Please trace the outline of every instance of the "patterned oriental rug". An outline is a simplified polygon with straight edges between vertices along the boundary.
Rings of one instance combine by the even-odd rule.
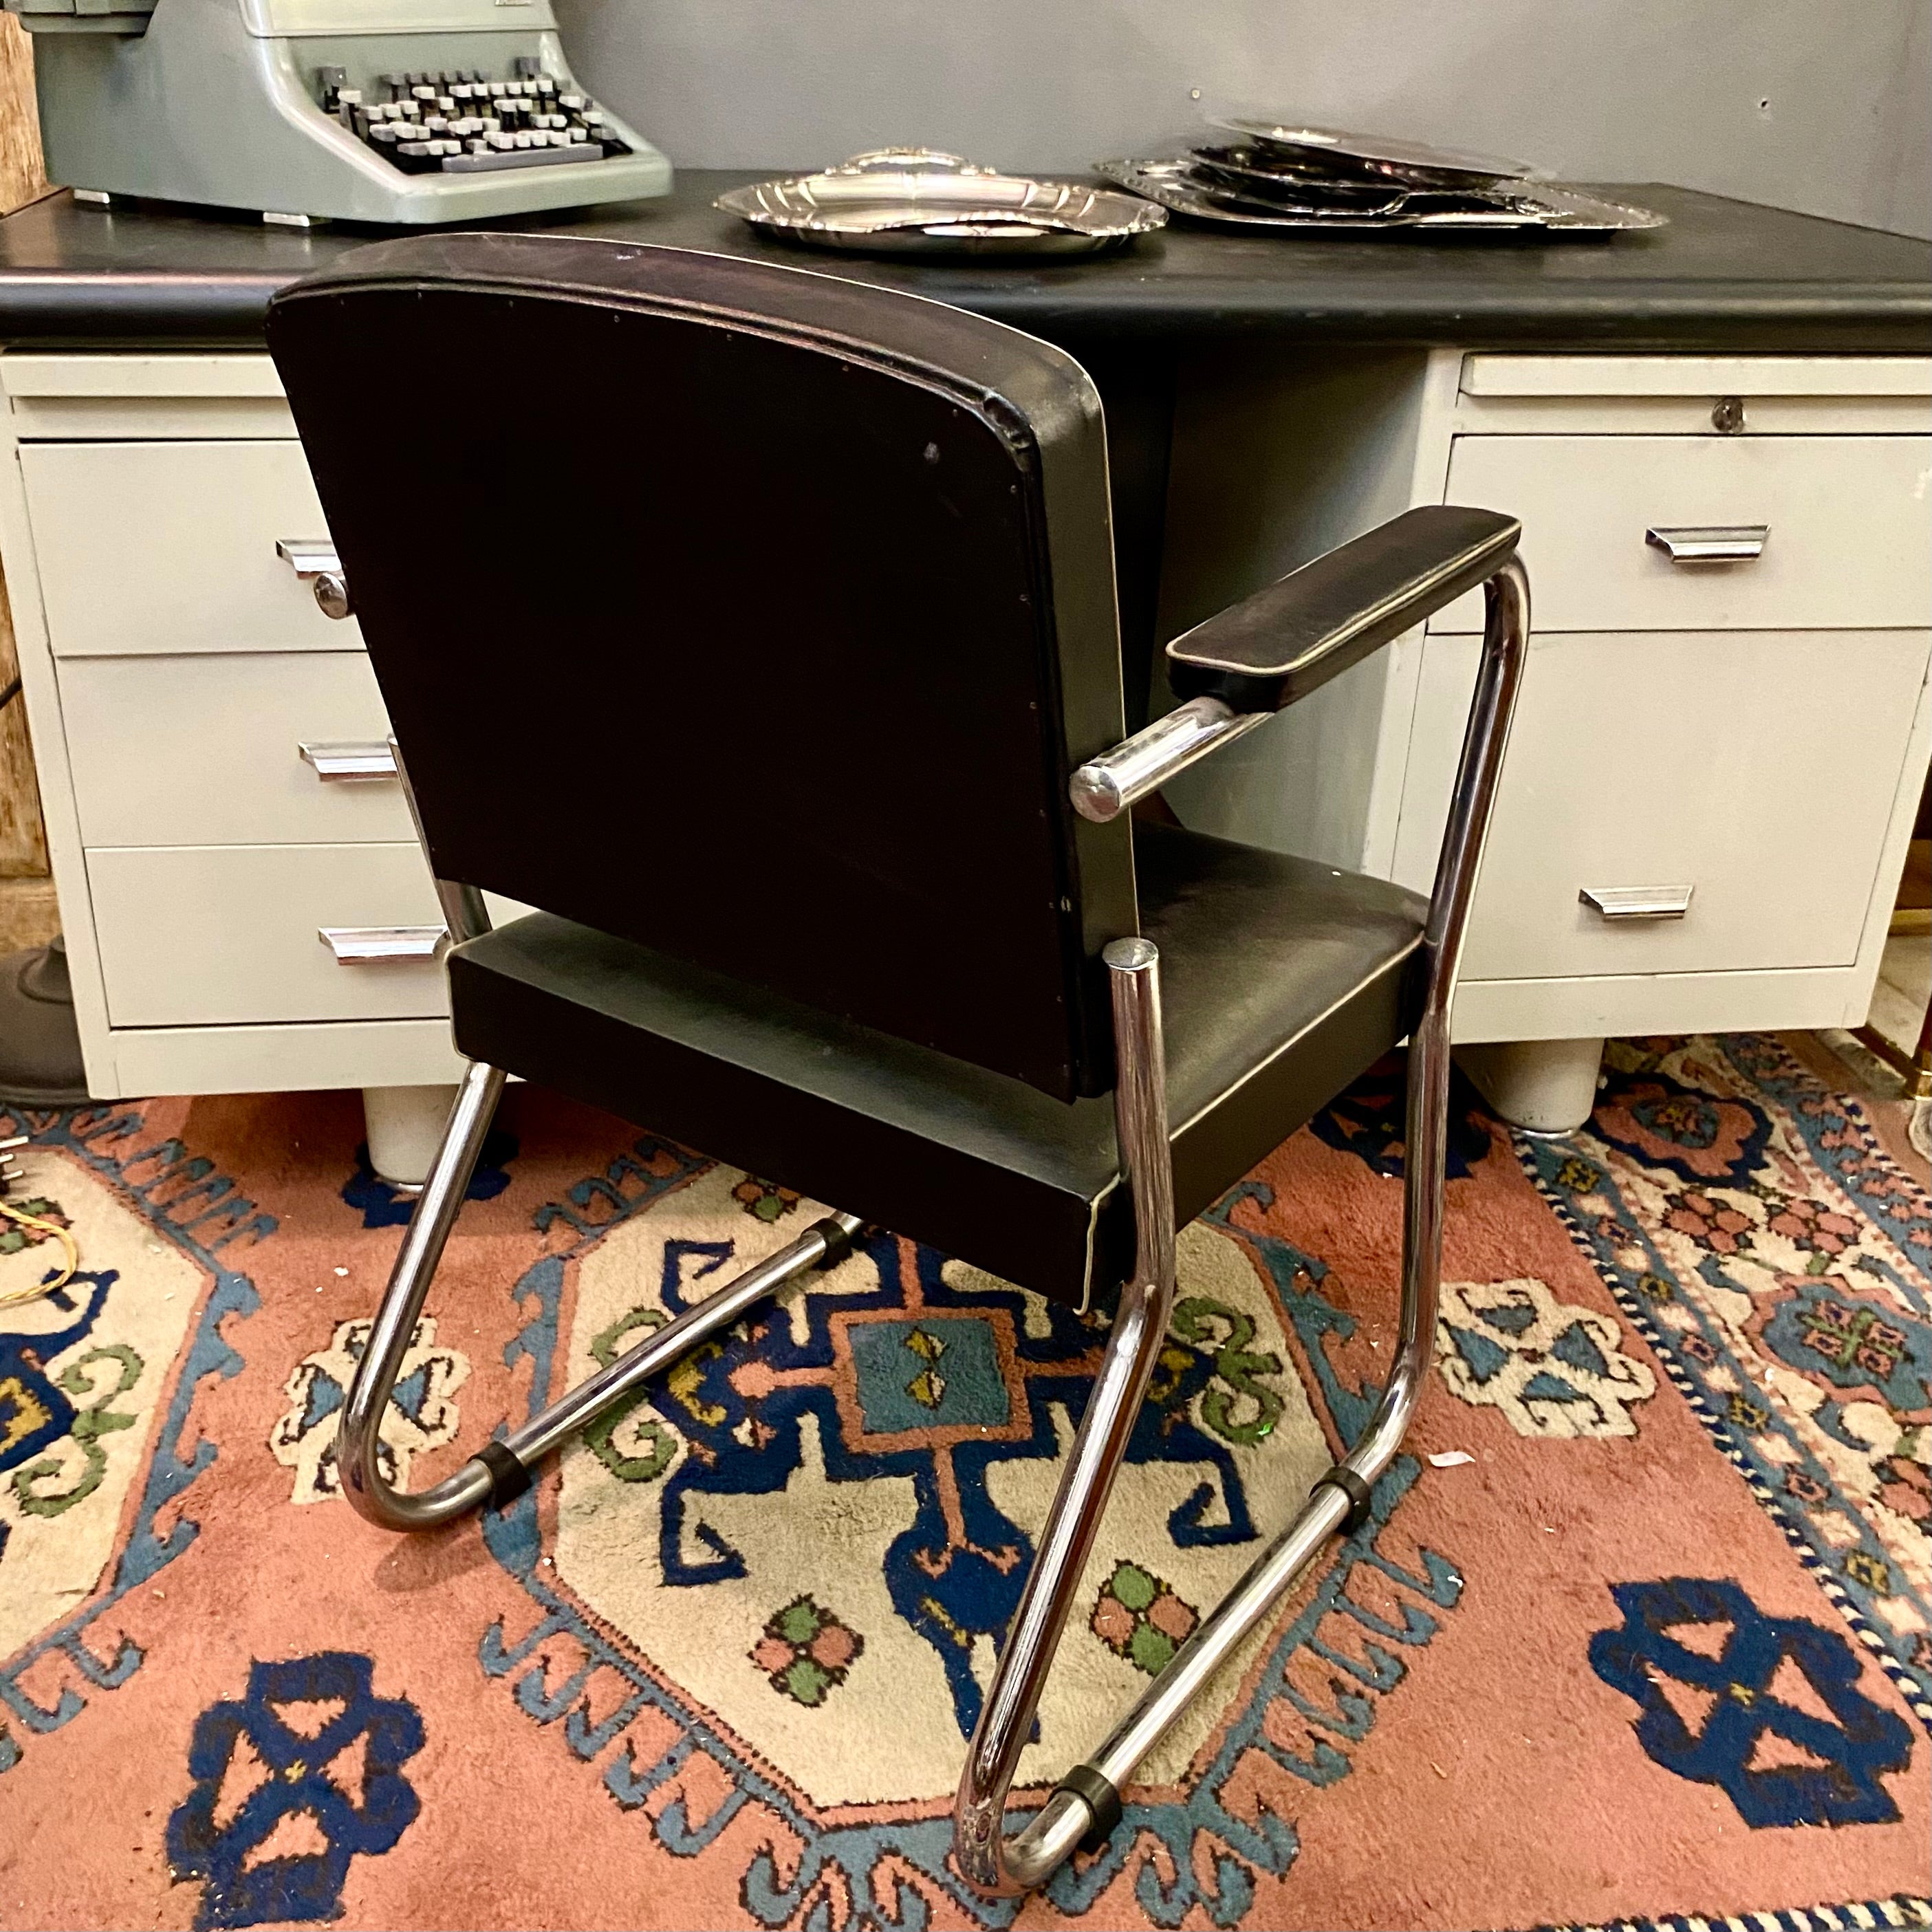
[[[1932,1925],[1932,1553],[1929,1553],[1932,1205],[1899,1130],[1768,1036],[1620,1044],[1592,1124],[1566,1142],[1514,1136],[1459,1100],[1438,1365],[1414,1435],[1353,1539],[1333,1552],[1148,1768],[1112,1844],[1018,1907],[978,1898],[949,1864],[947,1811],[964,1746],[1095,1361],[1102,1328],[888,1234],[692,1359],[502,1514],[412,1540],[364,1526],[338,1496],[332,1433],[408,1205],[370,1174],[349,1096],[160,1101],[28,1118],[27,1192],[78,1235],[83,1270],[54,1298],[0,1312],[0,1922],[13,1927],[1237,1928],[1850,1927]],[[1183,1238],[1182,1299],[1041,1718],[1035,1786],[1090,1748],[1362,1422],[1390,1357],[1400,1192],[1400,1075],[1382,1069],[1281,1149]],[[419,1485],[821,1210],[544,1094],[513,1090],[398,1387],[388,1437],[397,1475]],[[0,1292],[45,1278],[52,1244],[0,1239]]]

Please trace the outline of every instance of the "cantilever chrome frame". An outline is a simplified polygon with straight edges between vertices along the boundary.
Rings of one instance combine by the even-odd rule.
[[[1450,1064],[1450,1010],[1470,907],[1526,653],[1529,617],[1528,578],[1513,556],[1488,580],[1483,652],[1424,936],[1428,980],[1408,1063],[1400,1338],[1392,1372],[1367,1426],[1342,1460],[1316,1482],[1298,1516],[1261,1554],[1089,1760],[1071,1770],[1020,1831],[1006,1834],[1006,1802],[1081,1577],[1167,1328],[1176,1292],[1176,1246],[1157,950],[1144,938],[1119,940],[1106,949],[1118,1064],[1114,1108],[1121,1164],[1133,1201],[1138,1251],[1095,1383],[969,1748],[955,1808],[955,1852],[963,1876],[986,1892],[1014,1895],[1040,1884],[1077,1847],[1102,1843],[1121,1819],[1120,1791],[1194,1696],[1338,1532],[1353,1531],[1370,1514],[1372,1486],[1393,1461],[1419,1395],[1432,1352],[1440,1276]],[[693,1346],[792,1277],[841,1257],[860,1226],[856,1216],[836,1214],[679,1317],[425,1492],[400,1492],[385,1474],[379,1425],[504,1084],[503,1070],[476,1061],[467,1068],[350,1391],[337,1445],[344,1490],[359,1514],[389,1528],[426,1528],[526,1489],[532,1465]],[[1159,744],[1132,740],[1095,766],[1114,766],[1108,782],[1089,784],[1083,813],[1109,819],[1186,764],[1259,721],[1207,700]],[[454,940],[489,929],[480,892],[440,880],[437,890]],[[397,768],[413,813],[416,802],[399,756]]]
[[[535,1464],[710,1335],[733,1324],[754,1304],[799,1275],[843,1258],[862,1225],[858,1217],[838,1213],[808,1227],[792,1244],[743,1272],[472,1458],[452,1475],[418,1493],[398,1490],[386,1472],[380,1427],[430,1282],[458,1212],[506,1080],[505,1070],[475,1060],[465,1069],[446,1129],[406,1233],[352,1386],[337,1436],[336,1456],[344,1492],[360,1515],[384,1527],[412,1531],[437,1526],[486,1503],[506,1503],[529,1486]],[[452,941],[470,940],[491,929],[482,895],[476,888],[436,878],[436,889]],[[406,769],[392,738],[389,745],[426,857],[429,849]]]
[[[1428,982],[1408,1060],[1400,1339],[1393,1370],[1366,1428],[1341,1462],[1317,1481],[1298,1517],[1260,1556],[1088,1761],[1071,1771],[1019,1831],[1007,1837],[1004,1818],[1010,1786],[1106,1504],[1166,1332],[1175,1292],[1175,1244],[1157,954],[1146,940],[1118,940],[1108,948],[1118,1064],[1116,1120],[1121,1162],[1134,1201],[1138,1251],[1096,1380],[972,1739],[955,1806],[955,1852],[962,1874],[986,1892],[1016,1894],[1040,1884],[1077,1846],[1097,1847],[1120,1820],[1120,1790],[1214,1672],[1275,1606],[1335,1533],[1356,1528],[1370,1513],[1371,1488],[1394,1458],[1426,1374],[1436,1334],[1445,1186],[1450,1009],[1466,927],[1526,653],[1529,620],[1528,578],[1514,556],[1486,583],[1486,626],[1480,664],[1424,936]],[[1184,723],[1162,748],[1144,745],[1156,727],[1076,775],[1075,800],[1085,816],[1108,818],[1232,734],[1226,723],[1249,721],[1222,706]],[[1102,769],[1115,783],[1091,781],[1082,803],[1081,778]]]

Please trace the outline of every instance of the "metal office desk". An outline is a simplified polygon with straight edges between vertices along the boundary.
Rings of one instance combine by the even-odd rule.
[[[1174,226],[1120,256],[1036,265],[873,261],[766,244],[709,203],[743,174],[686,173],[667,200],[514,224],[777,258],[955,302],[1060,343],[1092,370],[1107,406],[1130,694],[1146,694],[1156,640],[1382,514],[1458,491],[1521,497],[1544,658],[1510,766],[1525,801],[1498,829],[1458,1019],[1466,1040],[1585,1042],[1490,1067],[1492,1090],[1530,1121],[1574,1109],[1601,1033],[1862,1018],[1926,746],[1924,439],[1932,337],[1932,246],[1660,185],[1623,190],[1671,216],[1666,229],[1598,242],[1250,238]],[[294,232],[170,210],[80,208],[62,194],[0,220],[0,388],[8,399],[0,523],[88,1067],[97,1094],[340,1084],[393,1090],[454,1078],[434,962],[336,966],[315,930],[431,919],[394,786],[322,782],[296,744],[380,735],[382,718],[352,625],[323,620],[273,548],[320,519],[258,332],[274,289],[369,237],[340,228]],[[1430,846],[1442,719],[1456,712],[1464,628],[1454,612],[1318,708],[1253,735],[1226,831],[1406,878]],[[1646,525],[1774,522],[1762,570],[1672,571]],[[1828,814],[1800,824],[1762,775],[1766,748],[1856,774]],[[1667,885],[1696,891],[1682,920],[1606,917],[1577,892]],[[1616,567],[1562,554],[1537,519],[1559,514]],[[542,372],[510,370],[484,406],[513,415]],[[1738,398],[1741,434],[1712,416]]]

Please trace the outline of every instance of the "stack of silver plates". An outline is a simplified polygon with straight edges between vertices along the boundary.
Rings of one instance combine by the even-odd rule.
[[[1155,200],[1105,188],[1007,176],[934,151],[916,148],[874,151],[818,173],[731,190],[714,204],[770,236],[825,248],[858,251],[956,254],[1054,254],[1088,253],[1117,248],[1165,224],[1167,214]]]
[[[1498,158],[1452,152],[1401,140],[1254,118],[1233,118],[1211,123],[1217,138],[1165,159],[1102,161],[1098,170],[1106,178],[1192,219],[1234,227],[1313,232],[1417,230],[1600,233],[1662,226],[1666,217],[1534,179],[1528,166]]]

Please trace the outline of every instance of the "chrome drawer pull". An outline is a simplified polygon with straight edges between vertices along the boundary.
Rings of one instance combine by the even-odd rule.
[[[306,539],[284,538],[276,541],[277,556],[290,563],[297,576],[305,580],[326,573],[339,574],[341,567],[334,542],[327,538]]]
[[[1768,525],[1727,526],[1653,527],[1646,530],[1646,544],[1665,551],[1673,565],[1700,566],[1754,561],[1762,555],[1770,532]]]
[[[360,782],[391,778],[398,776],[394,752],[388,742],[302,742],[298,746],[300,758],[315,770],[318,778],[325,782]]]
[[[446,928],[441,925],[424,926],[318,928],[319,939],[330,948],[338,963],[345,965],[434,960],[448,937]]]
[[[352,614],[352,606],[334,542],[326,538],[284,538],[276,541],[277,555],[290,565],[298,579],[311,584],[317,607],[331,619],[343,620]]]
[[[1692,885],[1580,888],[1579,901],[1609,922],[1683,919],[1688,912],[1695,890]]]

